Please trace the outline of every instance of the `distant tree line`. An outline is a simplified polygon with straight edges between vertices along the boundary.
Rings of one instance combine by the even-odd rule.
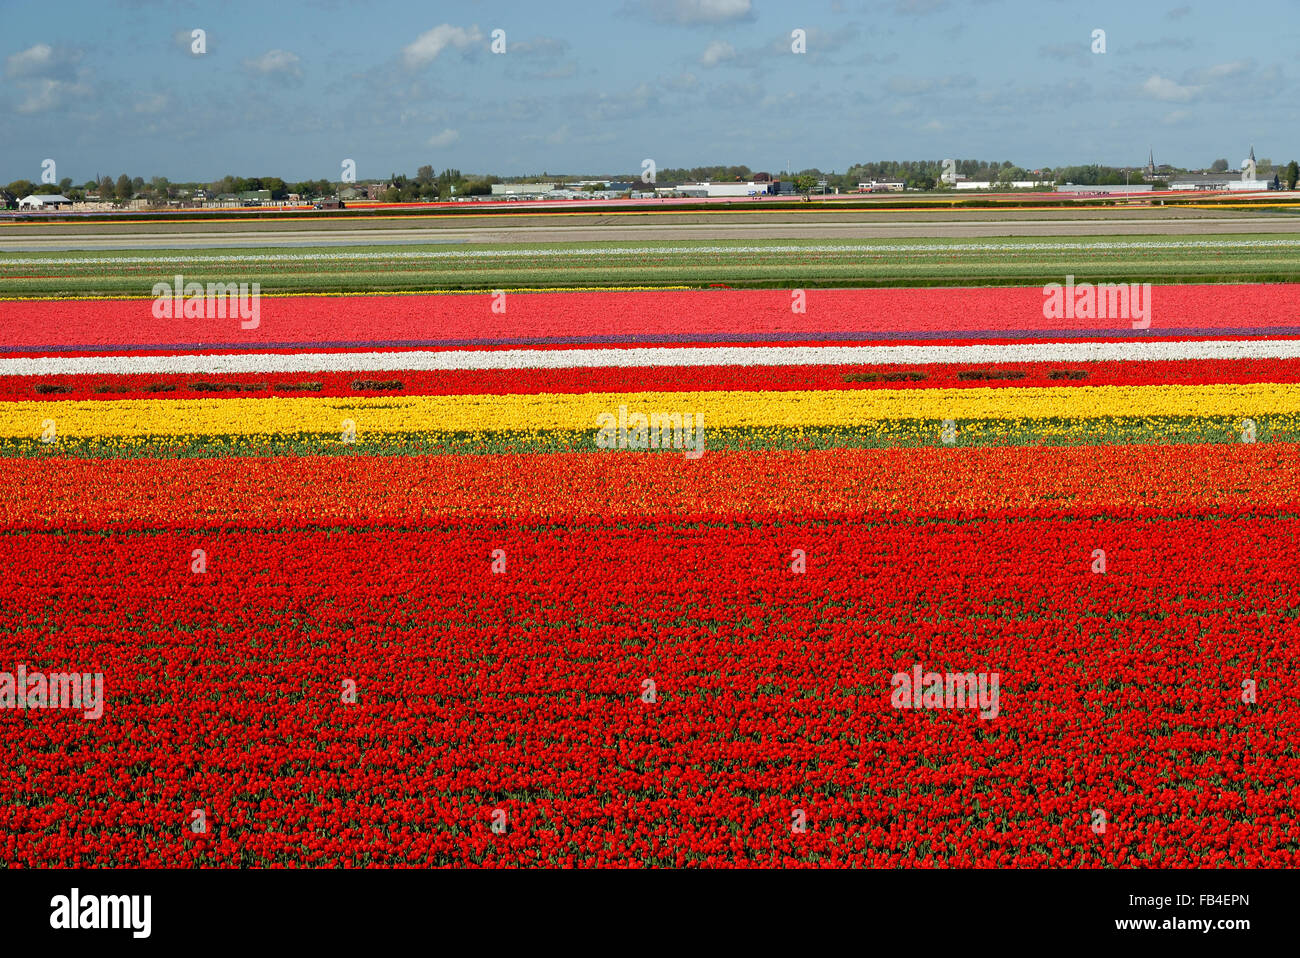
[[[501,182],[495,175],[472,178],[467,177],[458,170],[448,168],[437,174],[431,164],[418,167],[415,177],[411,179],[404,174],[392,174],[388,181],[389,186],[382,198],[389,202],[406,202],[448,200],[455,196],[480,195],[490,195],[492,183]]]
[[[288,183],[279,177],[245,177],[229,175],[210,183],[174,183],[158,175],[148,180],[123,173],[116,177],[104,175],[78,186],[68,177],[55,184],[38,184],[24,178],[10,182],[4,189],[16,199],[31,194],[62,194],[77,202],[94,197],[103,202],[123,203],[140,198],[159,206],[203,190],[211,196],[268,190],[273,200],[285,200],[292,192],[307,201],[334,196],[347,186],[363,187],[365,183],[351,184],[322,179]],[[908,189],[923,190],[943,189],[944,160],[885,160],[852,164],[844,173],[827,173],[813,167],[793,175],[797,191],[808,195],[825,179],[828,191],[853,192],[859,183],[885,179],[902,180]],[[1012,182],[1039,179],[1053,184],[1118,185],[1142,181],[1138,167],[1127,169],[1095,164],[1042,169],[1036,174],[1007,161],[958,160],[954,161],[955,172],[971,180],[991,182],[994,188],[1009,188]],[[466,175],[453,167],[437,172],[431,165],[419,166],[414,177],[395,173],[386,180],[380,199],[391,202],[446,200],[459,196],[489,195],[493,184],[503,181],[495,175]],[[664,168],[657,171],[656,182],[664,185],[691,182],[747,182],[756,174],[747,165]],[[1266,178],[1273,172],[1287,189],[1296,189],[1300,168],[1294,160],[1279,168],[1267,157],[1257,164],[1257,175]],[[531,180],[564,184],[565,176],[543,173],[539,176],[514,178],[515,182]],[[1220,157],[1211,164],[1212,171],[1227,172],[1230,164]],[[639,171],[608,179],[641,180]],[[1185,171],[1162,165],[1161,176]],[[774,171],[774,180],[790,175]]]
[[[692,182],[749,182],[755,173],[746,165],[738,166],[703,166],[691,168],[664,168],[656,171],[656,183],[677,184]],[[640,171],[636,175],[625,177],[633,181],[640,181]]]

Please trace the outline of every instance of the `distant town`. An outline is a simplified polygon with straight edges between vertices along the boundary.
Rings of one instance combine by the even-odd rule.
[[[69,177],[54,183],[17,179],[0,190],[0,209],[87,211],[304,206],[330,210],[351,203],[404,203],[635,198],[693,198],[836,195],[897,192],[1040,191],[1096,195],[1164,191],[1243,191],[1294,190],[1300,174],[1296,161],[1276,165],[1270,157],[1256,160],[1254,146],[1238,165],[1220,157],[1203,169],[1186,169],[1156,163],[1153,151],[1143,166],[1115,167],[1095,164],[1030,170],[1010,163],[973,160],[883,161],[855,165],[841,173],[810,169],[780,173],[752,170],[745,165],[655,169],[649,160],[634,174],[572,176],[546,173],[508,178],[421,166],[413,177],[397,173],[381,178],[288,182],[279,177],[226,176],[212,183],[172,182],[166,177],[101,176],[77,186]]]

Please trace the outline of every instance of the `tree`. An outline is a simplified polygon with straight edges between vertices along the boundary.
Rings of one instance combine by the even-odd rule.
[[[32,194],[33,190],[33,185],[30,181],[22,179],[11,182],[6,189],[11,193],[20,198]]]
[[[1296,189],[1297,180],[1300,179],[1300,167],[1294,159],[1288,163],[1285,172],[1285,179],[1288,191]]]
[[[304,199],[330,196],[333,192],[333,188],[330,182],[325,180],[312,181],[308,180],[288,187],[286,192],[296,192]]]
[[[817,178],[814,174],[808,173],[801,173],[793,176],[793,184],[796,192],[804,195],[806,200],[817,185]]]
[[[131,178],[125,174],[121,174],[118,178],[115,185],[115,194],[118,201],[127,201],[131,199],[133,195],[133,190]]]
[[[106,175],[99,180],[98,189],[100,199],[105,202],[110,202],[114,200],[116,195],[113,179]]]
[[[423,165],[418,168],[416,176],[416,181],[422,188],[434,182],[434,173],[431,165]]]
[[[1226,172],[1229,167],[1228,160],[1221,158],[1213,161],[1210,169],[1213,172],[1219,173]]]

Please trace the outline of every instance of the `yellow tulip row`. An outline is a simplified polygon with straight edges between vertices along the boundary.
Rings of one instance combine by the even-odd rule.
[[[706,429],[851,427],[896,420],[995,420],[1015,422],[1054,419],[1287,416],[1300,414],[1300,384],[1241,384],[879,390],[674,392],[374,397],[217,398],[23,402],[0,403],[0,438],[34,438],[52,420],[59,438],[222,436],[251,436],[338,432],[349,419],[358,432],[401,433],[587,431],[619,418],[621,406],[629,417],[693,414]]]

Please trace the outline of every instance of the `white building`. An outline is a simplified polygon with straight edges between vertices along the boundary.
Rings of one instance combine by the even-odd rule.
[[[983,181],[963,180],[959,179],[953,186],[958,190],[992,190],[996,184],[991,181]],[[1011,189],[1029,189],[1045,185],[1036,181],[1011,181],[1004,186]]]
[[[683,196],[710,197],[743,197],[768,194],[771,184],[767,182],[758,183],[751,181],[743,183],[714,183],[708,182],[692,184],[683,184],[677,188],[676,192]]]
[[[1241,173],[1230,173],[1203,173],[1177,174],[1169,179],[1169,189],[1181,191],[1264,191],[1271,189],[1271,180],[1247,179],[1243,180]]]
[[[555,182],[549,183],[497,183],[491,184],[491,192],[493,196],[527,195],[534,196],[554,191],[556,187]]]
[[[1078,194],[1121,194],[1152,191],[1153,187],[1151,183],[1133,183],[1129,184],[1084,185],[1066,184],[1055,187],[1056,192]]]
[[[60,194],[32,194],[19,200],[19,209],[43,210],[48,209],[56,209],[62,206],[71,206],[73,201]]]

